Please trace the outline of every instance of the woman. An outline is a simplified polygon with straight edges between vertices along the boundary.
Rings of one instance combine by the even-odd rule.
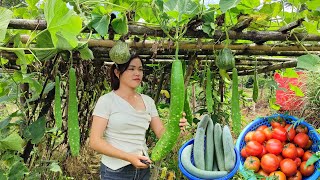
[[[136,55],[131,57],[127,63],[123,64],[116,64],[112,65],[110,73],[112,91],[100,97],[93,112],[93,120],[90,135],[90,144],[91,148],[102,154],[100,173],[101,180],[122,180],[137,179],[146,180],[150,178],[150,169],[148,163],[151,163],[147,153],[145,138],[146,131],[150,126],[158,138],[164,133],[165,129],[159,117],[154,101],[147,95],[137,93],[136,89],[141,83],[143,76],[143,63],[140,57]],[[183,114],[179,125],[182,130],[187,123]]]

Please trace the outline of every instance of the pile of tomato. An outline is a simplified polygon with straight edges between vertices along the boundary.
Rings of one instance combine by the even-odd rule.
[[[280,180],[300,180],[304,177],[308,177],[314,173],[315,169],[315,165],[306,166],[307,160],[311,157],[313,153],[310,148],[313,143],[308,134],[308,128],[303,125],[298,125],[295,127],[291,124],[287,124],[285,120],[279,117],[270,120],[271,127],[264,125],[259,126],[255,131],[248,132],[245,136],[245,140],[246,144],[241,151],[241,155],[245,158],[244,167],[266,177],[271,176],[278,176]]]

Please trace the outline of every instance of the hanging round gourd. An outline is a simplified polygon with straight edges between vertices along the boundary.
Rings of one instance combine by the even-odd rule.
[[[120,40],[115,43],[115,44],[111,49],[109,52],[110,59],[114,62],[118,64],[122,64],[127,63],[130,57],[130,53],[128,44],[125,42]]]
[[[230,78],[228,74],[227,75],[227,70],[233,69],[235,66],[235,59],[231,50],[232,49],[226,48],[222,48],[224,49],[220,50],[217,59],[215,61],[216,66],[219,68],[219,72],[222,78],[230,80]]]

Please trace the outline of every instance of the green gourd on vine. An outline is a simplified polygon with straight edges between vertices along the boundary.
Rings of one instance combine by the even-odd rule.
[[[111,49],[109,52],[110,59],[114,62],[118,64],[123,64],[127,62],[128,61],[130,57],[130,53],[129,48],[127,43],[120,40],[115,43],[115,44]]]
[[[216,66],[219,68],[219,72],[221,76],[224,80],[230,80],[230,78],[228,74],[227,75],[227,70],[233,69],[235,66],[235,59],[231,50],[232,49],[226,48],[222,48],[224,49],[220,50],[217,58],[215,62]]]
[[[153,150],[152,149],[151,159],[154,161],[158,161],[160,160],[166,155],[170,152],[173,147],[177,142],[180,132],[179,122],[184,108],[184,103],[185,99],[184,94],[185,90],[184,89],[184,80],[183,75],[182,64],[180,60],[174,60],[173,65],[172,63],[171,83],[171,87],[170,108],[169,120],[166,126],[166,130],[160,139],[156,144]]]
[[[68,107],[68,138],[70,146],[70,148],[72,156],[76,156],[79,155],[80,147],[80,132],[78,118],[78,102],[77,98],[76,71],[74,68],[70,68],[69,73],[69,88]]]

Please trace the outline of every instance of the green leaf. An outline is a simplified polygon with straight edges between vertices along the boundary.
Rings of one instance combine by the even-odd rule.
[[[241,0],[239,4],[237,6],[238,9],[242,12],[247,14],[253,12],[259,5],[260,7],[260,0]]]
[[[98,32],[100,36],[104,36],[103,37],[107,35],[110,22],[110,16],[103,6],[99,6],[95,8],[94,8],[91,15],[92,19],[88,26],[93,28]]]
[[[34,144],[38,144],[41,140],[45,133],[46,126],[46,122],[45,117],[40,117],[40,118],[27,127],[25,131],[24,132],[24,137],[28,139],[31,139],[31,143]]]
[[[9,175],[8,173],[9,180],[14,180],[23,179],[24,175],[28,173],[28,168],[21,162],[17,162],[10,168]]]
[[[77,50],[81,53],[80,54],[81,59],[86,60],[90,60],[94,59],[94,56],[92,51],[88,48],[88,44],[86,44],[80,49]]]
[[[15,132],[11,134],[5,138],[0,140],[0,149],[4,150],[8,149],[6,150],[15,150],[21,152],[22,152],[23,148],[22,150],[24,144],[24,140],[20,137],[18,133]]]
[[[237,4],[242,0],[220,0],[219,5],[222,12],[224,13],[228,10],[232,8],[237,6]]]
[[[276,17],[281,11],[282,10],[282,6],[281,3],[275,2],[277,3],[265,4],[263,5],[259,12],[265,14],[267,14],[272,17]]]
[[[315,22],[309,22],[303,21],[303,25],[305,26],[308,33],[311,34],[320,35],[320,31],[318,29],[317,23]]]
[[[62,173],[62,172],[61,168],[57,162],[52,162],[54,163],[50,164],[49,169],[50,167],[50,171],[54,172],[58,172]]]
[[[14,100],[17,96],[16,94],[11,94],[9,95],[1,96],[0,99],[0,103],[5,102],[9,102]]]
[[[3,180],[7,180],[8,178],[6,174],[7,174],[4,170],[0,169],[0,179]]]
[[[202,19],[204,22],[211,23],[215,22],[215,10],[211,8],[209,10],[202,15]]]
[[[177,24],[182,25],[182,23],[187,21],[188,19],[193,17],[199,12],[199,8],[198,4],[190,0],[167,0],[163,5],[163,12],[170,16],[170,17],[174,18],[177,23]]]
[[[27,83],[29,84],[29,88],[33,91],[31,91],[32,94],[31,99],[28,99],[28,102],[30,102],[37,99],[38,97],[39,99],[39,96],[42,90],[42,86],[36,79],[31,77],[32,76],[27,75],[29,76],[24,77],[23,82],[23,83]]]
[[[45,94],[46,94],[50,91],[55,87],[55,83],[53,82],[51,82],[47,84],[43,92]]]
[[[9,117],[5,119],[0,121],[0,130],[4,129],[6,126],[7,128],[7,126],[10,122],[12,118],[10,117]]]
[[[12,76],[14,81],[18,83],[20,83],[23,79],[22,73],[21,72],[16,70],[13,74]]]
[[[115,32],[121,35],[124,35],[128,33],[128,29],[127,18],[125,15],[121,14],[119,14],[117,18],[113,19],[113,22],[112,20],[111,24]]]
[[[25,53],[23,50],[18,50],[20,51],[15,51],[13,52],[17,55],[18,59],[16,61],[17,65],[20,65],[21,67],[21,72],[23,73],[27,73],[27,61]]]
[[[320,152],[318,156],[317,153],[314,153],[308,160],[306,164],[306,166],[312,165],[313,164],[317,161],[320,160]]]
[[[36,3],[37,4],[39,0],[26,0],[26,2],[28,5],[32,7],[36,7]]]
[[[0,61],[1,65],[4,65],[8,63],[9,61],[10,60],[0,57]]]
[[[155,15],[154,15],[151,7],[145,7],[137,9],[137,13],[136,11],[137,16],[138,16],[144,20],[149,23],[157,23],[157,19],[156,19]],[[139,20],[138,18],[137,20]]]
[[[47,24],[47,29],[50,33],[55,48],[61,49],[70,50],[76,47],[78,44],[76,36],[81,32],[82,24],[81,18],[72,10],[67,8],[66,3],[61,0],[49,0],[45,1],[44,8],[44,14]]]
[[[53,48],[54,46],[53,42],[52,41],[50,33],[49,34],[48,30],[37,36],[36,43],[36,47],[39,48]],[[56,49],[52,50],[44,50],[34,51],[37,57],[40,61],[45,60],[51,59],[56,53],[57,55],[58,50]]]
[[[299,76],[296,71],[292,68],[286,68],[285,71],[282,76],[284,77],[293,78],[298,78]]]
[[[276,98],[274,97],[272,98],[270,98],[269,103],[270,108],[271,108],[275,110],[280,110],[280,106],[274,103],[276,103]]]
[[[311,1],[307,1],[306,4],[308,7],[308,9],[313,10],[317,10],[318,7],[319,9],[319,1],[315,0]]]
[[[297,58],[298,62],[297,64],[297,68],[305,69],[310,71],[319,72],[320,72],[320,57],[314,54],[306,54],[308,55],[303,55]]]
[[[0,42],[2,42],[5,38],[6,33],[7,29],[9,23],[11,18],[12,18],[13,12],[5,8],[1,7],[0,8]]]
[[[290,90],[294,91],[296,96],[300,97],[304,97],[305,96],[301,89],[297,86],[290,83],[289,82],[289,86]]]

